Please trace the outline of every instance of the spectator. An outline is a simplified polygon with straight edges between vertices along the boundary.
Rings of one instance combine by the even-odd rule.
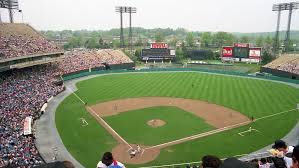
[[[259,164],[259,168],[270,168],[270,164],[267,162],[265,158],[261,158],[263,159],[260,159]]]
[[[32,55],[48,53],[61,52],[63,50],[53,43],[52,43],[35,31],[29,26],[24,24],[0,24],[0,60],[3,59],[18,57]]]
[[[60,74],[59,70],[54,65],[43,65],[30,68],[25,68],[20,70],[16,70],[0,73],[0,75],[3,80],[0,84],[0,158],[0,165],[9,165],[12,167],[30,167],[30,165],[38,165],[44,162],[35,146],[34,141],[34,135],[24,136],[23,133],[23,129],[24,119],[30,115],[34,120],[40,117],[41,113],[39,113],[41,107],[49,98],[58,94],[63,90],[63,86],[57,86],[53,83],[56,81],[56,76]]]
[[[101,161],[97,164],[97,168],[109,168],[107,167],[112,168],[125,168],[125,166],[121,163],[115,160],[114,159],[111,152],[106,152],[102,157]]]
[[[229,159],[224,160],[223,164],[219,167],[221,168],[255,168],[255,166],[249,163],[243,162],[233,157],[231,158],[227,158]]]
[[[207,155],[203,157],[202,160],[202,168],[219,168],[222,163],[221,161],[218,157],[211,155]]]
[[[292,158],[292,163],[293,163],[291,168],[299,168],[299,145],[297,146],[293,149]]]
[[[66,52],[64,60],[59,63],[59,66],[62,70],[64,74],[68,74],[85,70],[89,70],[93,68],[103,68],[104,70],[104,64],[109,65],[128,63],[132,63],[132,60],[121,51],[117,50],[106,49],[104,50],[88,49],[85,49],[81,50],[77,50],[70,52]]]
[[[285,142],[282,140],[276,140],[273,145],[272,148],[277,150],[283,154],[283,159],[287,168],[290,168],[292,165],[292,160],[290,156],[290,155],[293,151],[294,147],[292,146],[287,146]]]

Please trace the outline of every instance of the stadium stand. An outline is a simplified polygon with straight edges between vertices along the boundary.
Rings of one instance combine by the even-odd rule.
[[[285,77],[289,77],[295,79],[299,79],[299,56],[297,55],[282,55],[273,61],[268,64],[264,65],[261,70],[264,72],[266,72],[270,73],[274,75]]]
[[[121,51],[119,50],[106,49],[100,50],[90,49],[85,49],[81,50],[77,50],[69,52],[66,53],[65,56],[64,60],[59,63],[60,70],[61,68],[63,72],[63,74],[70,74],[72,73],[95,68],[104,69],[105,65],[104,64],[112,65],[129,63],[133,63],[133,61]]]
[[[40,54],[45,53],[49,53],[58,52],[62,50],[56,45],[52,43],[45,38],[31,27],[29,25],[23,24],[11,24],[4,23],[0,24],[0,59],[4,59],[24,56]]]
[[[97,54],[95,50],[78,50],[80,51],[75,51],[69,52],[65,54],[65,58],[58,64],[63,73],[64,74],[68,74],[84,70],[88,70],[90,68],[100,67],[104,67],[100,58],[96,56],[98,55]]]
[[[68,52],[65,57],[61,57],[64,51],[55,44],[49,41],[37,31],[33,29],[30,25],[24,24],[15,24],[1,23],[0,26],[0,167],[30,167],[38,165],[43,165],[44,162],[35,145],[35,131],[33,127],[28,136],[25,132],[26,118],[32,118],[32,122],[30,126],[43,114],[43,108],[45,103],[65,89],[61,77],[62,75],[84,70],[88,70],[94,68],[104,69],[105,65],[103,63],[110,65],[128,63],[134,62],[129,58],[120,50],[89,50],[85,49]]]
[[[0,85],[0,138],[0,166],[9,165],[12,167],[20,167],[39,164],[43,162],[35,146],[34,141],[35,138],[34,134],[25,136],[23,132],[24,119],[29,116],[34,120],[39,118],[41,114],[39,111],[45,102],[51,97],[56,95],[63,90],[63,86],[54,84],[60,74],[60,73],[55,65],[41,65],[34,67],[4,72],[1,73],[2,82]]]

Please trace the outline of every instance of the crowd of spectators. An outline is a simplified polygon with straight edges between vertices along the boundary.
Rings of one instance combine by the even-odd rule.
[[[68,74],[84,70],[88,70],[94,68],[102,67],[106,66],[103,64],[108,64],[110,65],[126,63],[132,63],[132,60],[121,51],[119,50],[105,49],[101,50],[91,49],[84,49],[80,50],[75,50],[70,52],[66,52],[63,60],[59,64],[60,69],[63,71],[63,74]]]
[[[105,49],[103,50],[99,50],[97,51],[98,55],[99,58],[100,56],[101,61],[105,62],[106,63],[111,65],[116,64],[131,63],[132,61],[129,57],[125,55],[122,51],[118,50],[109,49]]]
[[[299,74],[299,56],[287,55],[283,55],[281,56],[270,63],[264,66],[264,67],[272,69],[274,69],[291,73],[295,74]]]
[[[49,41],[41,35],[40,36],[37,32],[27,25],[24,24],[20,25],[0,24],[0,59],[14,58],[15,57],[26,56],[38,54],[50,53],[62,51],[58,46],[53,43]],[[30,31],[26,31],[26,33],[22,33],[22,31],[15,31],[10,29],[19,29],[17,28],[21,27],[25,30],[32,30]]]
[[[299,74],[299,56],[298,58],[284,64],[279,66],[277,69],[282,71],[291,72],[289,73]]]
[[[91,69],[89,68],[104,67],[99,57],[97,57],[97,54],[95,50],[86,50],[88,49],[84,50],[73,51],[65,53],[64,58],[59,64],[60,69],[63,71],[63,74],[68,74],[79,71],[86,70]]]
[[[23,129],[24,119],[29,116],[33,118],[33,121],[40,117],[41,113],[39,112],[44,103],[51,97],[58,94],[59,92],[63,91],[63,86],[54,85],[60,73],[55,65],[42,65],[34,67],[0,73],[1,78],[0,83],[0,166],[9,165],[12,167],[29,167],[43,162],[34,143],[35,135],[23,135]]]

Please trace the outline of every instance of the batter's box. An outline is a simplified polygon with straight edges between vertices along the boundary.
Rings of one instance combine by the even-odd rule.
[[[260,131],[251,127],[249,127],[249,129],[245,131],[238,133],[240,136],[245,136],[247,134],[254,132],[260,132]]]

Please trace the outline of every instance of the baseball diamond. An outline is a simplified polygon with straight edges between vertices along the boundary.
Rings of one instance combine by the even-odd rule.
[[[284,84],[268,81],[194,72],[167,72],[159,73],[109,74],[76,83],[78,90],[64,100],[59,106],[56,113],[56,124],[64,144],[72,155],[85,167],[94,167],[102,152],[111,150],[116,158],[131,167],[135,167],[184,162],[189,161],[191,162],[208,153],[224,157],[245,153],[249,153],[263,147],[275,140],[284,136],[296,123],[296,119],[299,115],[298,110],[294,110],[299,100],[299,90]],[[154,128],[146,124],[151,121],[160,120],[166,122],[163,126]],[[247,130],[251,127],[258,130],[241,137],[238,133]],[[131,156],[130,151],[136,149],[136,145],[140,145],[142,151]],[[84,118],[89,125],[83,127],[77,118]],[[277,98],[269,100],[270,96]],[[265,88],[274,88],[270,90]],[[195,150],[187,150],[191,148]]]

